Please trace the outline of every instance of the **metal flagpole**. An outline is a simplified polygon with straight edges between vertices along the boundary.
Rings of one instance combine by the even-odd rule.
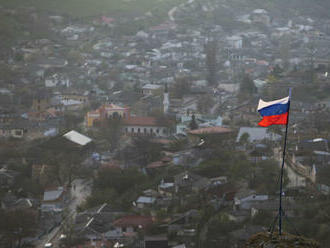
[[[290,87],[289,92],[288,111],[286,127],[284,145],[283,150],[282,163],[281,167],[280,186],[280,193],[279,210],[279,214],[278,212],[279,220],[279,235],[283,234],[282,233],[282,203],[283,185],[283,179],[284,167],[286,150],[287,138],[288,127],[289,121],[290,106],[291,96],[291,89]]]

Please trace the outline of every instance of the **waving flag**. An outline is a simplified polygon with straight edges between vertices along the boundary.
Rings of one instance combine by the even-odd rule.
[[[267,102],[264,101],[260,99],[259,102],[258,107],[258,111],[263,118],[258,124],[259,125],[263,127],[267,127],[271,125],[286,125],[288,122],[288,113],[290,104],[290,100],[289,96],[278,100]]]

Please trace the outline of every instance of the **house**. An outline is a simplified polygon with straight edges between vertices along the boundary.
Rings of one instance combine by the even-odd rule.
[[[251,216],[253,217],[260,211],[268,211],[272,213],[274,217],[275,216],[279,213],[278,212],[279,203],[277,198],[272,198],[274,199],[269,199],[261,201],[255,201],[250,203],[249,209],[251,209]],[[298,209],[299,205],[295,203],[295,200],[291,197],[283,197],[282,202],[282,206],[285,213],[288,217],[292,217],[296,216],[294,210]]]
[[[198,210],[194,209],[191,209],[184,213],[179,214],[175,214],[171,219],[171,220],[168,224],[168,233],[174,233],[181,236],[188,236],[195,235],[196,233],[196,229],[191,227],[196,227],[198,222],[196,220],[200,219],[200,214]]]
[[[175,186],[174,188],[174,183],[172,182],[165,182],[163,179],[160,184],[158,186],[158,192],[162,195],[169,196],[167,197],[172,197],[172,196],[174,192]]]
[[[204,189],[210,184],[210,180],[204,177],[194,174],[190,172],[184,172],[175,176],[174,178],[175,192],[183,191],[186,192],[198,192]]]
[[[27,132],[27,127],[25,124],[28,122],[24,121],[20,121],[22,122],[16,122],[9,124],[1,124],[0,122],[0,137],[9,138],[9,137],[22,139]]]
[[[259,127],[241,127],[239,130],[239,132],[236,139],[236,142],[239,142],[243,134],[248,134],[248,141],[251,142],[258,142],[264,140],[279,141],[281,138],[281,136],[277,134],[269,132],[267,128]]]
[[[19,173],[15,171],[9,170],[5,168],[1,168],[0,171],[0,188],[5,188],[10,187],[15,183],[15,179]]]
[[[257,163],[259,161],[268,159],[268,155],[270,155],[269,153],[268,146],[267,146],[263,144],[256,144],[254,148],[247,154],[249,154],[249,158],[248,159],[252,162]]]
[[[77,132],[77,131],[72,130],[64,134],[62,137],[67,140],[78,146],[84,146],[92,142],[92,139],[82,134]]]
[[[230,48],[237,49],[241,49],[243,46],[243,40],[241,36],[235,35],[233,36],[226,37],[227,42]]]
[[[36,112],[40,112],[44,111],[48,108],[50,107],[50,103],[49,98],[50,100],[50,95],[48,92],[42,91],[38,91],[34,96],[32,102],[32,108],[31,106],[32,111]]]
[[[61,68],[65,67],[68,63],[68,61],[64,59],[52,57],[46,58],[48,57],[39,57],[41,58],[37,59],[36,64],[40,67],[44,69],[55,68]]]
[[[252,205],[257,202],[266,201],[270,198],[269,197],[268,195],[263,195],[251,194],[249,195],[241,198],[239,197],[235,197],[235,207],[238,209],[251,209]]]
[[[93,111],[87,112],[85,120],[85,123],[86,127],[93,127],[96,122],[99,121],[105,120],[107,118],[117,116],[123,119],[128,119],[130,116],[130,108],[126,107],[122,107],[114,104],[103,104],[102,106],[97,109]]]
[[[142,208],[150,207],[154,205],[156,201],[156,198],[154,197],[140,196],[137,200],[136,202],[137,206],[137,208],[144,209]]]
[[[206,127],[188,131],[188,137],[191,143],[197,145],[198,147],[202,139],[204,140],[203,145],[204,147],[209,144],[212,144],[212,141],[226,142],[229,141],[233,133],[233,130],[226,127],[220,126],[214,126],[210,127]]]
[[[7,193],[3,198],[1,201],[1,208],[5,210],[11,211],[20,210],[32,209],[36,207],[36,201],[32,199],[26,198],[18,198],[12,194],[11,193]]]
[[[41,210],[45,212],[54,211],[61,211],[63,210],[66,199],[66,194],[64,187],[58,187],[58,188],[51,190],[46,190],[44,193],[44,194],[41,206]]]
[[[164,235],[146,236],[144,238],[144,248],[168,248],[168,239],[166,234],[162,234]]]
[[[271,18],[269,16],[267,11],[263,9],[255,9],[250,15],[250,17],[251,21],[255,23],[259,23],[263,24],[267,26],[269,26],[271,22]]]
[[[71,84],[70,79],[65,75],[57,73],[54,74],[49,76],[45,79],[45,87],[50,88],[58,86],[64,86],[69,87]]]
[[[123,125],[123,129],[125,134],[131,136],[157,136],[164,137],[169,136],[170,132],[169,128],[165,125],[157,121],[158,120],[154,117],[139,117],[135,116],[124,120]]]
[[[109,204],[105,203],[101,205],[84,211],[77,214],[73,228],[76,235],[82,239],[89,240],[100,240],[104,239],[111,240],[117,240],[123,238],[122,233],[115,229],[112,224],[114,220],[123,215],[123,212],[119,212],[114,210]]]
[[[64,93],[59,97],[63,100],[67,100],[65,101],[71,100],[78,101],[85,104],[89,102],[88,101],[89,99],[87,94],[68,93]]]
[[[161,93],[163,87],[161,85],[151,84],[147,84],[142,87],[142,91],[143,95],[147,96],[152,95],[157,95]]]
[[[152,225],[153,221],[151,217],[147,216],[131,215],[127,215],[116,220],[112,223],[116,231],[120,232],[124,236],[134,236],[140,230],[145,230]]]

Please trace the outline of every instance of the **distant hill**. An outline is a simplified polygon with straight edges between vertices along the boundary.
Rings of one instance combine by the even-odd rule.
[[[8,8],[33,7],[41,11],[45,11],[62,15],[68,15],[74,17],[85,17],[96,16],[101,14],[112,15],[116,17],[125,16],[140,16],[149,11],[156,11],[162,14],[166,14],[169,9],[178,4],[186,1],[182,0],[23,0],[0,0],[0,6]]]

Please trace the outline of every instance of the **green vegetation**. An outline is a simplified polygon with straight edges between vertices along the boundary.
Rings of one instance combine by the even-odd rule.
[[[220,176],[228,176],[234,179],[249,179],[247,178],[250,174],[252,169],[252,162],[248,161],[245,155],[241,153],[237,152],[225,151],[219,151],[216,156],[205,161],[201,163],[202,164],[193,171],[202,176],[210,178]]]

